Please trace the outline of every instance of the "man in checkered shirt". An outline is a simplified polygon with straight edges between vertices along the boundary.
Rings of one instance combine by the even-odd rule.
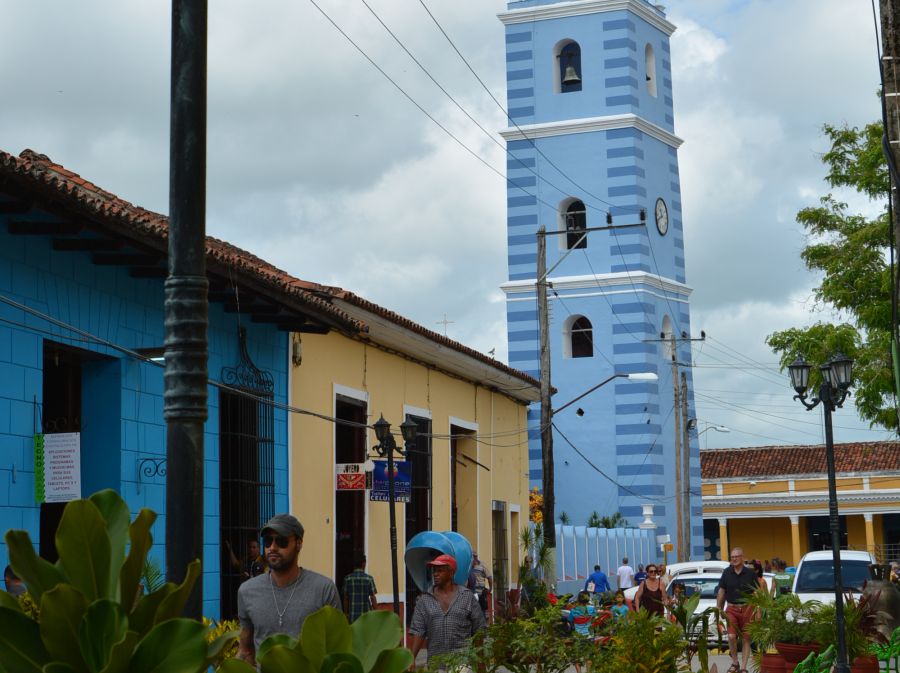
[[[350,623],[354,622],[360,616],[368,611],[377,609],[376,589],[373,577],[365,572],[366,562],[366,556],[361,554],[356,559],[354,571],[345,576],[342,589],[344,611]]]
[[[474,634],[485,627],[484,614],[474,594],[468,589],[455,583],[454,578],[457,568],[456,560],[452,556],[444,554],[425,564],[432,569],[433,585],[429,591],[419,596],[409,631],[413,637],[411,649],[414,659],[427,640],[427,650],[429,663],[432,657],[463,649]]]

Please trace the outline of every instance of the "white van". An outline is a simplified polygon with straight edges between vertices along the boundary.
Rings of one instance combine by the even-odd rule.
[[[815,600],[825,603],[833,603],[835,598],[834,587],[834,577],[833,554],[831,550],[812,551],[804,555],[797,567],[792,590],[802,601]],[[842,574],[842,583],[845,592],[850,591],[861,595],[865,582],[870,578],[869,565],[877,562],[870,552],[850,550],[840,550]]]

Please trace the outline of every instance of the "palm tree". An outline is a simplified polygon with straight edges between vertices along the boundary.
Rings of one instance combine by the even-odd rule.
[[[599,528],[604,526],[602,526],[601,518],[598,512],[595,509],[590,515],[587,521],[587,527]]]
[[[569,525],[570,523],[570,518],[566,511],[562,511],[559,515],[559,522],[563,525]]]
[[[623,528],[628,526],[628,522],[618,510],[614,514],[601,517],[599,523],[599,527],[607,528],[608,529],[621,527]]]

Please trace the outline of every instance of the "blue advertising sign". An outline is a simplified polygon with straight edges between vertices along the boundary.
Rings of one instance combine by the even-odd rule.
[[[372,484],[370,492],[370,501],[376,501],[389,502],[388,461],[384,460],[373,460],[375,466],[372,472]],[[410,463],[406,461],[394,461],[394,502],[409,503],[411,494],[411,480]]]

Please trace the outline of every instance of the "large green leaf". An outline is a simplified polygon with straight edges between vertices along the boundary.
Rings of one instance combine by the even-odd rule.
[[[79,650],[78,632],[83,618],[88,608],[88,601],[80,591],[68,584],[59,584],[53,589],[44,593],[40,605],[40,634],[47,651],[54,660],[66,663],[80,673],[88,670]]]
[[[396,647],[402,641],[403,629],[400,619],[395,613],[385,610],[375,610],[363,614],[351,625],[352,637],[352,651],[361,661],[364,671],[371,670],[382,651]]]
[[[181,618],[166,621],[156,625],[137,647],[132,658],[128,669],[129,673],[198,673],[206,668],[206,654],[207,646],[205,638],[206,627],[200,622],[188,619]]]
[[[89,601],[111,597],[108,592],[111,582],[110,573],[111,545],[106,523],[96,505],[89,500],[76,500],[68,503],[65,508],[56,535],[56,544],[59,555],[59,564],[73,585],[79,589]]]
[[[175,589],[175,585],[171,583],[166,583],[157,590],[150,594],[141,598],[136,607],[129,616],[129,629],[138,633],[139,637],[146,635],[154,625],[154,620],[159,607],[168,595]]]
[[[158,624],[164,621],[180,617],[197,580],[201,574],[201,564],[199,560],[194,560],[188,565],[186,575],[184,581],[168,594],[162,602],[154,618],[154,624]]]
[[[374,666],[370,669],[366,669],[366,673],[402,673],[407,670],[412,666],[414,659],[410,650],[400,647],[393,649],[383,651],[379,656]]]
[[[266,638],[260,645],[256,653],[256,657],[259,661],[272,647],[281,646],[291,649],[297,649],[298,641],[287,634],[275,634]]]
[[[128,621],[123,609],[118,603],[105,599],[94,602],[90,605],[82,621],[79,632],[79,646],[83,657],[91,673],[97,673],[105,667],[109,661],[113,646],[125,638],[128,626]]]
[[[110,584],[107,589],[107,596],[112,599],[119,600],[119,576],[120,570],[125,560],[126,546],[129,538],[130,512],[127,505],[118,493],[110,489],[106,489],[90,495],[90,500],[97,507],[106,523],[110,542]]]
[[[217,637],[215,640],[208,644],[207,651],[207,661],[210,665],[214,664],[221,654],[239,638],[240,630],[236,629],[224,633]]]
[[[5,535],[5,540],[8,547],[10,563],[13,570],[25,583],[33,599],[39,603],[44,592],[51,589],[61,582],[65,582],[66,578],[62,571],[56,566],[37,556],[28,533],[21,530],[8,530]]]
[[[120,599],[125,610],[129,614],[134,610],[140,589],[140,580],[143,568],[152,543],[152,537],[150,530],[157,517],[156,513],[148,509],[142,509],[129,528],[130,546],[128,554],[120,572]]]
[[[364,673],[360,660],[354,654],[350,653],[338,652],[340,653],[332,653],[325,656],[320,669],[320,673]]]
[[[228,659],[222,663],[217,672],[218,673],[257,673],[255,668],[243,661],[235,659]]]
[[[275,645],[266,652],[264,656],[258,659],[261,673],[319,673],[318,667],[314,667],[300,651],[280,645]]]
[[[43,666],[51,660],[41,640],[39,628],[37,623],[22,613],[5,608],[0,608],[0,665],[6,673],[41,673]]]
[[[324,606],[304,619],[300,635],[300,644],[304,655],[317,671],[321,668],[323,659],[327,654],[338,653],[353,653],[353,634],[345,616],[342,612],[330,606]]]
[[[124,637],[112,647],[106,667],[102,669],[101,673],[128,673],[132,655],[139,640],[137,633],[133,631],[127,631]]]
[[[0,591],[0,607],[1,607],[21,612],[22,610],[21,606],[16,597],[4,591]]]

